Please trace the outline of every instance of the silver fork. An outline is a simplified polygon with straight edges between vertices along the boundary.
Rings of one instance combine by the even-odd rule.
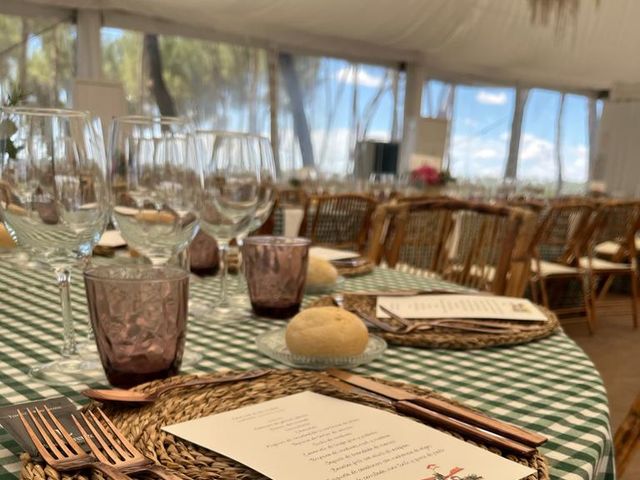
[[[181,478],[162,467],[136,449],[108,418],[100,408],[98,411],[105,427],[90,410],[87,415],[81,411],[77,413],[81,417],[100,447],[91,439],[91,435],[85,430],[76,416],[72,415],[73,420],[83,436],[92,453],[102,462],[121,472],[127,473],[150,472],[165,480],[181,480]]]
[[[19,409],[18,412],[19,417],[28,435],[44,461],[56,470],[63,472],[70,472],[88,468],[102,472],[106,476],[115,480],[131,480],[130,477],[108,465],[96,461],[96,458],[84,451],[73,438],[66,428],[62,425],[46,405],[43,410],[48,414],[49,420],[43,414],[41,410],[35,408],[36,416],[28,408],[26,412],[38,432],[40,437],[36,433],[27,419]]]

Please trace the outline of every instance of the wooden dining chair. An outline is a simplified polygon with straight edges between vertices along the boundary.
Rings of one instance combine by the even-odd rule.
[[[309,197],[303,189],[281,189],[276,192],[274,204],[269,217],[256,233],[260,235],[284,235],[286,231],[287,209],[301,209],[303,212],[303,217],[306,210]],[[300,227],[294,233],[300,235]],[[301,223],[305,223],[303,218]]]
[[[591,222],[595,207],[593,203],[585,200],[571,199],[551,202],[545,212],[531,243],[532,271],[530,282],[533,299],[567,320],[586,320],[589,332],[593,333],[595,326],[593,289],[588,272],[580,266],[579,261],[593,231]],[[578,281],[580,301],[575,301],[575,295],[568,295],[571,291],[571,280]],[[549,282],[557,283],[550,295]]]
[[[614,448],[616,463],[616,473],[619,478],[623,478],[625,472],[632,458],[633,454],[637,452],[640,447],[640,394],[638,394],[623,421],[617,429],[614,436]]]
[[[416,202],[409,201],[386,207],[389,215],[387,236],[381,255],[389,266],[395,268],[415,268],[427,275],[435,275],[458,284],[503,295],[522,296],[529,273],[529,255],[528,244],[531,240],[536,216],[525,210],[446,199],[436,199]]]
[[[638,272],[635,236],[640,226],[640,203],[636,201],[608,200],[600,203],[594,216],[590,227],[593,231],[583,249],[584,255],[579,258],[580,267],[587,271],[593,286],[599,285],[598,280],[605,279],[593,299],[595,312],[596,300],[601,300],[606,296],[614,278],[618,276],[623,276],[630,279],[630,289],[631,309],[634,329],[638,327]],[[611,244],[619,246],[609,258],[602,258],[598,253],[597,247],[604,244]]]
[[[307,204],[307,217],[303,222],[302,228],[306,228],[307,235],[311,240],[313,244],[337,248],[354,249],[361,253],[365,253],[372,216],[377,202],[369,196],[356,194],[336,194],[316,197],[312,197]]]

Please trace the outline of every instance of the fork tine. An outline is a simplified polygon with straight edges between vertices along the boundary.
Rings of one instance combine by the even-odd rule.
[[[122,460],[126,460],[127,456],[122,450],[120,446],[108,435],[103,426],[99,423],[94,415],[89,410],[88,416],[81,412],[80,414],[87,425],[106,453],[110,458],[110,463],[117,463]],[[116,447],[117,452],[112,449],[111,447]]]
[[[71,456],[75,455],[71,451],[67,446],[63,439],[59,436],[55,429],[47,419],[46,419],[41,410],[40,411],[36,406],[35,411],[43,425],[51,436],[54,441],[56,445],[59,449],[63,451],[66,456]],[[61,424],[60,425],[58,421],[59,428],[64,429]],[[52,412],[49,412],[50,417]]]
[[[49,437],[46,430],[39,422],[33,414],[28,408],[27,413],[36,428],[44,441],[47,445],[55,458],[63,460],[64,456]]]
[[[105,457],[103,453],[91,439],[90,436],[78,420],[75,415],[72,415],[72,419],[83,437],[86,443],[89,447],[93,455],[101,462],[108,464],[109,460]],[[81,411],[80,414],[88,425],[88,422]]]
[[[35,446],[38,451],[46,463],[50,464],[56,461],[46,448],[42,443],[37,435],[29,423],[20,410],[18,410],[18,414],[21,421],[27,433],[31,439]]]
[[[102,418],[112,431],[122,443],[129,451],[132,456],[140,456],[142,455],[134,446],[119,430],[104,413],[99,407],[98,410]]]

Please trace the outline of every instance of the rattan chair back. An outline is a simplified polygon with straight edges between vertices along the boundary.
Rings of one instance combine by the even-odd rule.
[[[303,223],[307,231],[307,235],[311,240],[313,244],[341,248],[355,249],[360,252],[364,252],[367,244],[368,235],[372,217],[377,202],[368,196],[355,194],[340,194],[334,195],[321,196],[313,198],[307,203],[307,219]],[[308,221],[309,228],[306,227]]]

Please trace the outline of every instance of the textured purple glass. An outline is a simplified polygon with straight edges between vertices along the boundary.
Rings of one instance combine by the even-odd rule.
[[[89,269],[84,275],[89,312],[100,358],[108,380],[113,386],[126,388],[145,382],[178,374],[182,359],[186,332],[189,276],[187,272],[173,267],[142,266],[106,266]]]
[[[252,308],[257,315],[272,318],[289,318],[298,312],[303,295],[307,272],[308,256],[310,241],[304,238],[294,238],[263,236],[245,238],[242,251],[243,261]]]

